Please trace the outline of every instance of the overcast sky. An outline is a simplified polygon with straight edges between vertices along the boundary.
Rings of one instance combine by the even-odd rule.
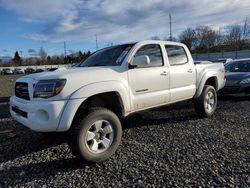
[[[210,0],[0,0],[0,21],[1,25],[0,46],[0,56],[7,55],[13,55],[14,51],[22,51],[22,55],[26,56],[30,53],[36,53],[42,45],[49,54],[63,54],[63,41],[66,41],[67,49],[72,51],[87,50],[95,50],[95,35],[98,35],[98,42],[100,47],[106,47],[109,41],[115,43],[113,44],[149,39],[155,35],[165,38],[169,36],[169,13],[172,13],[173,23],[173,33],[176,37],[183,30],[188,27],[195,27],[199,25],[208,25],[215,28],[223,27],[229,24],[239,24],[243,22],[246,17],[250,17],[250,0],[218,0],[214,1]]]

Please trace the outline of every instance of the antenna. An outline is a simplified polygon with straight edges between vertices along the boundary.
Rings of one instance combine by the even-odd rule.
[[[170,32],[170,41],[172,41],[172,20],[171,13],[169,13],[169,18]]]

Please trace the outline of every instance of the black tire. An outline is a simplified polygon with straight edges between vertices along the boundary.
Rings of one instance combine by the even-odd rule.
[[[198,98],[194,99],[194,104],[196,113],[201,117],[209,117],[214,114],[215,110],[216,110],[217,102],[217,95],[216,91],[214,87],[209,85],[205,85],[201,94]],[[214,100],[214,104],[209,106],[211,107],[209,111],[208,104],[208,100],[205,98],[208,96],[208,92],[211,96],[211,92],[212,93]]]
[[[69,133],[68,145],[74,155],[86,161],[91,162],[100,162],[105,160],[115,153],[120,143],[122,135],[122,129],[120,121],[118,117],[111,111],[107,109],[103,108],[99,108],[88,111],[90,112],[81,119],[81,118],[73,123]],[[103,152],[99,153],[92,151],[88,143],[87,138],[87,134],[95,123],[101,121],[108,122],[112,129],[112,133],[108,133],[113,135],[108,147]],[[104,146],[103,143],[98,143],[98,151],[100,144]],[[95,137],[90,142],[96,141]],[[98,141],[102,141],[101,135]],[[102,135],[99,132],[94,134]],[[108,135],[109,134],[103,133],[104,134]],[[103,132],[105,132],[103,128]]]

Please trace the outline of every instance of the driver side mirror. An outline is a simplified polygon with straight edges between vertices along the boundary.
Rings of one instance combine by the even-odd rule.
[[[149,56],[145,55],[142,55],[134,57],[132,62],[129,64],[133,67],[145,67],[149,65],[150,64],[150,60]]]

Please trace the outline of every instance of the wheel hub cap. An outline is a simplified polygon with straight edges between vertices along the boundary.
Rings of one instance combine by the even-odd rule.
[[[214,109],[215,103],[215,97],[213,93],[214,92],[209,91],[206,96],[205,99],[204,103],[205,107],[205,109],[209,112],[210,112]]]
[[[89,150],[90,151],[94,153],[101,153],[107,150],[111,145],[113,141],[114,135],[113,127],[112,127],[111,123],[105,120],[100,120],[95,122],[90,126],[90,127],[86,134],[86,138],[85,143],[87,147]]]

